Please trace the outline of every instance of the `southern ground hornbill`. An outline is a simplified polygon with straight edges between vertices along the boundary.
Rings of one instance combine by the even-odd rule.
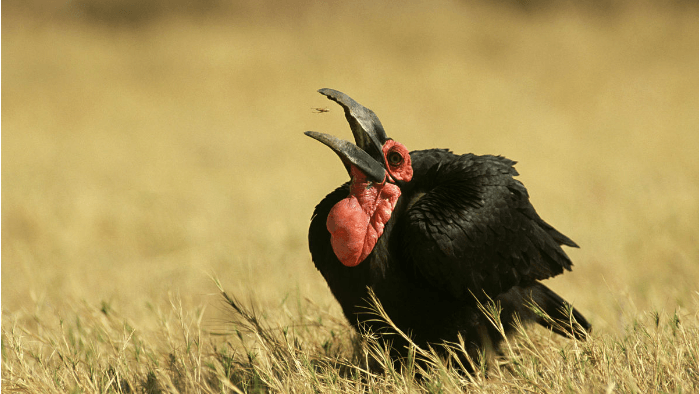
[[[357,329],[384,333],[391,332],[369,308],[371,289],[393,323],[422,347],[449,342],[457,343],[460,334],[472,356],[485,347],[496,346],[502,337],[477,305],[493,301],[502,308],[500,318],[506,331],[511,329],[517,315],[522,322],[534,321],[560,334],[583,339],[590,326],[584,317],[559,296],[539,282],[571,269],[572,263],[560,245],[578,247],[574,242],[541,219],[531,204],[525,187],[516,178],[515,162],[500,156],[456,155],[445,149],[432,149],[409,152],[402,144],[387,137],[376,114],[340,91],[321,88],[320,93],[342,106],[353,133],[356,144],[321,133],[309,131],[305,134],[327,145],[340,157],[351,179],[326,196],[315,208],[309,231],[309,247],[314,263],[325,279],[348,320]],[[394,343],[395,350],[404,355],[407,342],[397,335],[385,336]]]

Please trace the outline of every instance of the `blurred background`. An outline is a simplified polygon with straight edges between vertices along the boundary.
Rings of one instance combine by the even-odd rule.
[[[2,3],[2,314],[38,310],[60,310],[79,300],[106,305],[138,319],[150,306],[167,303],[169,294],[179,294],[186,306],[220,304],[211,276],[219,277],[225,289],[275,307],[291,296],[309,299],[340,317],[340,310],[308,255],[306,233],[314,205],[348,176],[333,152],[302,134],[306,130],[323,131],[348,140],[352,137],[340,107],[315,92],[323,86],[341,90],[376,112],[390,135],[412,149],[449,148],[458,153],[499,154],[518,161],[517,168],[539,214],[582,247],[568,251],[575,264],[574,271],[546,282],[583,312],[600,331],[622,331],[630,316],[652,309],[696,313],[698,291],[698,2],[632,1],[557,2],[542,0],[337,1],[33,0]]]

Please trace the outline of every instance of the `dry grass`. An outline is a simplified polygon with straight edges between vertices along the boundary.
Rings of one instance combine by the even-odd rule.
[[[137,24],[102,23],[86,14],[81,1],[33,14],[3,6],[2,43],[2,390],[26,392],[167,392],[308,391],[497,392],[698,392],[698,13],[696,3],[661,7],[652,3],[618,2],[605,13],[554,5],[532,12],[501,4],[408,1],[400,6],[379,2],[245,6],[214,14],[172,15]],[[410,148],[449,147],[457,152],[501,154],[514,159],[539,213],[583,247],[569,252],[576,264],[574,271],[547,283],[584,313],[595,326],[591,340],[583,344],[553,337],[542,329],[528,329],[483,371],[468,376],[439,359],[420,381],[403,369],[380,374],[365,371],[364,355],[382,351],[354,336],[308,254],[305,235],[313,205],[347,176],[334,155],[301,134],[308,129],[350,138],[342,112],[314,91],[324,86],[342,90],[377,112],[389,134]],[[225,304],[210,275],[243,300],[238,314]],[[311,107],[329,107],[330,113],[315,114]]]

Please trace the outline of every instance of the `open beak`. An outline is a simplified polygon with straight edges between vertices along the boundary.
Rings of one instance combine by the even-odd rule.
[[[349,123],[355,139],[356,145],[327,134],[310,131],[305,132],[305,134],[323,143],[335,151],[345,164],[351,163],[360,169],[371,179],[376,182],[382,182],[386,175],[382,148],[388,138],[378,118],[374,112],[358,103],[344,93],[331,89],[325,88],[318,91],[329,99],[336,102],[344,108],[345,116]]]

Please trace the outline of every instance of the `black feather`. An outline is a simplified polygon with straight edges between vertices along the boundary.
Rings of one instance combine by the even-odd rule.
[[[401,184],[402,194],[380,240],[365,261],[352,268],[343,266],[333,252],[326,224],[328,213],[337,202],[348,196],[349,188],[347,182],[324,198],[315,209],[309,232],[309,245],[314,263],[324,277],[351,324],[381,332],[387,331],[368,310],[369,288],[373,289],[387,313],[399,328],[412,334],[415,343],[425,345],[457,340],[460,333],[474,351],[484,346],[485,339],[498,344],[500,336],[479,310],[477,303],[495,299],[502,303],[502,322],[511,323],[517,314],[524,321],[534,321],[560,334],[583,338],[583,333],[570,328],[566,302],[537,281],[549,278],[571,268],[572,262],[559,245],[577,247],[575,243],[541,219],[531,204],[525,187],[513,177],[517,175],[513,161],[496,156],[455,155],[446,150],[427,150],[411,152],[414,174],[411,182]],[[573,318],[586,330],[591,329],[585,318],[573,308]],[[547,320],[531,310],[533,302],[554,320]],[[394,346],[401,346],[401,341],[397,338]]]

